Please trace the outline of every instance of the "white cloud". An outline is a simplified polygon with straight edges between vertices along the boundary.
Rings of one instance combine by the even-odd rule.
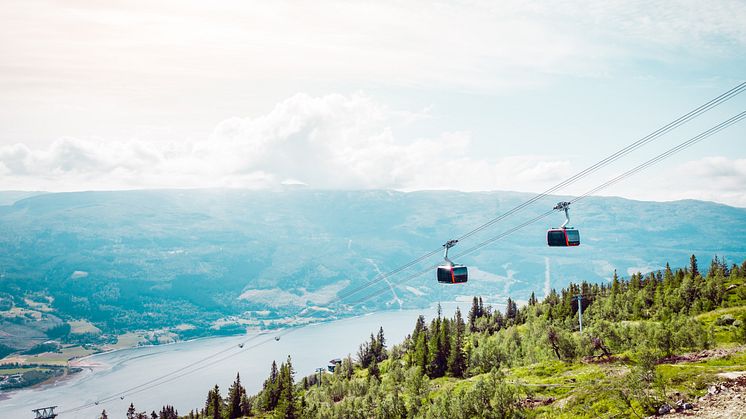
[[[6,187],[55,190],[76,189],[110,189],[148,187],[267,187],[300,183],[315,188],[357,189],[374,188],[411,189],[455,189],[468,190],[530,187],[552,178],[569,174],[570,162],[553,160],[540,156],[512,156],[492,161],[471,158],[469,134],[462,132],[445,132],[433,138],[400,138],[395,135],[395,126],[413,123],[410,113],[392,110],[362,94],[346,96],[336,94],[319,97],[298,94],[276,105],[270,113],[254,118],[232,118],[219,123],[210,138],[204,141],[160,144],[133,140],[124,142],[87,139],[61,138],[47,148],[33,150],[22,144],[0,147],[0,175]]]
[[[45,148],[32,148],[23,144],[0,146],[0,181],[5,189],[47,190],[56,191],[64,190],[193,187],[265,188],[300,185],[323,189],[353,189],[386,188],[404,190],[439,189],[540,191],[577,171],[569,158],[537,155],[506,156],[493,159],[482,157],[473,146],[468,132],[445,132],[425,138],[399,136],[398,131],[414,132],[429,121],[410,117],[418,113],[391,109],[363,94],[314,96],[297,94],[276,105],[269,113],[253,118],[231,118],[218,124],[209,138],[202,141],[172,143],[95,139],[61,138]],[[682,163],[672,169],[665,169],[666,176],[654,176],[656,168],[649,169],[643,186],[640,178],[633,178],[604,192],[638,199],[667,200],[690,198],[710,200],[746,207],[746,160],[715,156]]]
[[[24,1],[5,2],[0,37],[13,41],[0,44],[0,52],[14,64],[0,72],[0,78],[38,83],[52,81],[76,86],[82,79],[108,91],[115,90],[167,89],[187,83],[226,80],[282,81],[302,77],[309,80],[377,81],[400,86],[443,86],[471,90],[511,88],[545,82],[547,74],[602,74],[614,70],[613,59],[641,54],[656,60],[666,59],[664,54],[651,54],[644,46],[697,49],[711,53],[718,45],[746,44],[746,6],[739,0],[706,2],[696,0],[652,3],[648,1],[581,1],[553,2],[515,1],[393,2],[349,2],[321,1],[310,3],[270,2],[266,3],[226,2],[220,6],[197,1],[128,3],[120,5],[84,2],[36,7]]]
[[[631,178],[618,186],[613,187],[606,193],[645,200],[668,201],[686,199],[695,199],[719,202],[740,207],[746,207],[746,159],[734,159],[722,156],[706,156],[697,159],[684,161],[674,164],[669,167],[658,166],[649,168],[642,174]],[[644,185],[640,186],[642,181]]]

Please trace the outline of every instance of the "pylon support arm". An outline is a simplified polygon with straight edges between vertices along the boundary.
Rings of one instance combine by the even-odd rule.
[[[448,260],[448,252],[451,247],[455,246],[458,242],[458,240],[450,240],[443,244],[444,250],[444,259],[448,264],[453,265],[452,260],[451,262],[449,258]]]
[[[559,202],[553,209],[561,211],[564,211],[566,219],[564,223],[560,226],[560,228],[565,229],[569,223],[570,222],[569,213],[569,208],[570,202],[569,202],[563,201],[565,202]]]

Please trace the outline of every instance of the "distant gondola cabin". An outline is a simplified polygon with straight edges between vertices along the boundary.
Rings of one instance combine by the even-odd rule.
[[[547,231],[547,242],[550,247],[555,247],[580,246],[580,240],[579,231],[573,228],[559,228],[557,229],[551,229]]]
[[[443,283],[466,283],[468,278],[468,274],[467,267],[462,265],[443,265],[438,267],[437,272],[437,278],[438,282]]]

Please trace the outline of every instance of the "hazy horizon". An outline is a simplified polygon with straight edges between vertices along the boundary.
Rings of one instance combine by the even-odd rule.
[[[146,2],[114,5],[88,1],[69,3],[10,1],[0,5],[0,86],[0,181],[4,189],[60,191],[214,187],[263,188],[294,182],[321,189],[476,190],[542,191],[722,93],[743,81],[746,4],[738,1],[661,3],[614,1],[598,5],[581,1],[558,4],[527,2],[352,3],[316,2],[313,6],[288,2],[254,3]],[[741,123],[721,132],[640,176],[610,188],[608,194],[637,199],[670,200],[692,198],[746,207],[746,124]],[[743,110],[746,94],[730,100],[601,171],[594,179],[607,179]],[[584,193],[594,182],[587,180],[567,189],[568,194]]]

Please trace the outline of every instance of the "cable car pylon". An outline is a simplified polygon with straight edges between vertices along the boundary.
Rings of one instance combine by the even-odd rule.
[[[54,419],[59,415],[53,411],[58,406],[50,406],[48,407],[39,408],[35,409],[32,409],[32,411],[35,415],[34,419]]]

